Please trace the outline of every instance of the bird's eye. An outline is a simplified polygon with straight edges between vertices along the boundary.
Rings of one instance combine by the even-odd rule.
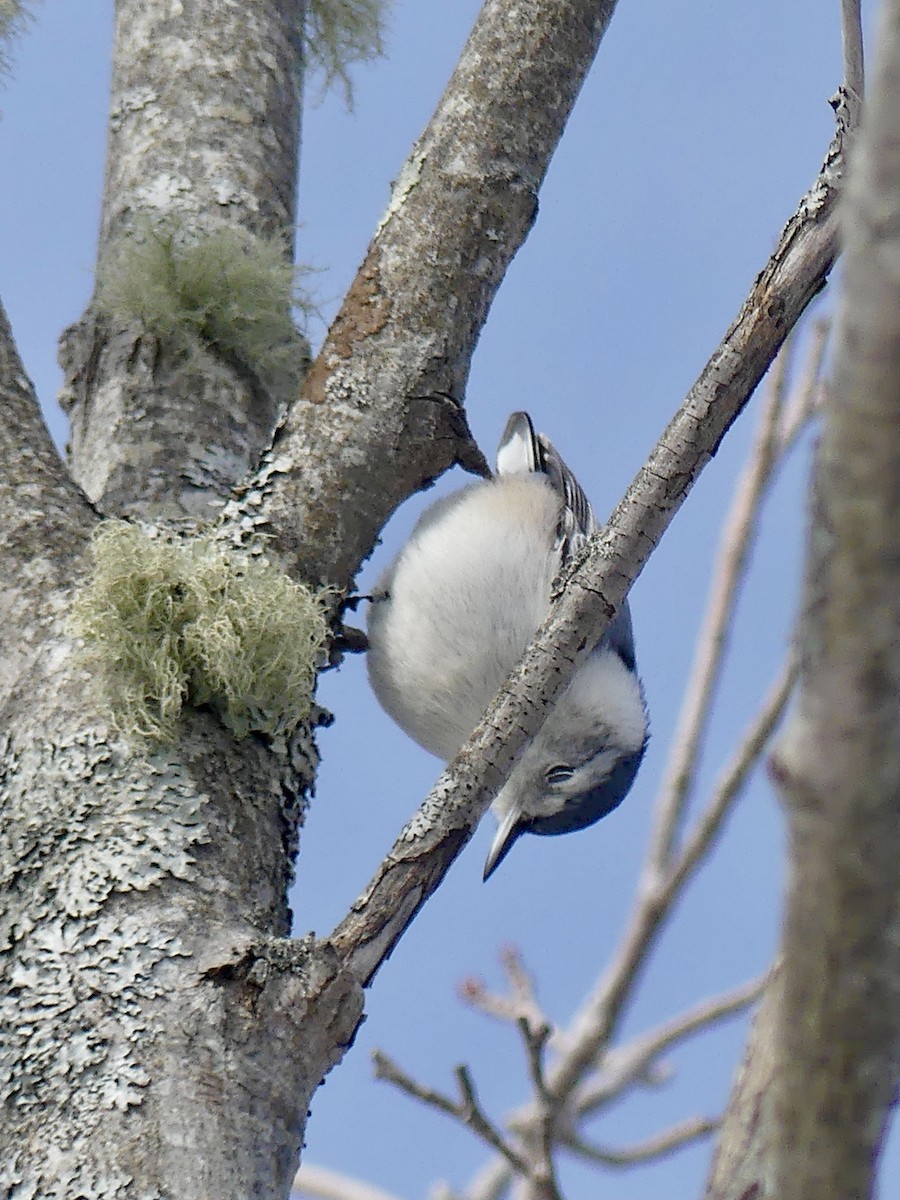
[[[574,773],[574,767],[562,764],[558,764],[549,768],[544,775],[547,783],[553,785],[563,783],[570,779]]]

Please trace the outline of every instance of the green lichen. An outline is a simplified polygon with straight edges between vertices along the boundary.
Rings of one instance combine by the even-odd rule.
[[[188,236],[170,221],[155,225],[145,222],[123,237],[106,257],[99,276],[96,302],[99,310],[114,320],[137,324],[160,339],[183,350],[189,359],[199,355],[206,367],[235,361],[266,383],[289,374],[298,376],[308,345],[293,321],[292,308],[308,313],[314,307],[298,286],[299,269],[286,260],[281,240],[260,238],[239,227],[224,227],[199,237]]]
[[[322,663],[328,632],[323,598],[291,580],[265,559],[242,554],[206,533],[180,540],[162,535],[152,536],[126,521],[109,521],[100,526],[93,540],[93,574],[74,602],[71,631],[83,640],[82,652],[100,686],[103,702],[115,725],[131,740],[160,744],[173,741],[183,707],[207,705],[238,738],[256,731],[272,736],[291,731],[308,716],[317,669]]]
[[[309,68],[323,73],[323,92],[338,82],[342,86],[348,107],[352,107],[353,93],[349,70],[353,64],[372,60],[384,54],[385,17],[388,6],[387,0],[309,0],[306,19],[306,55]]]

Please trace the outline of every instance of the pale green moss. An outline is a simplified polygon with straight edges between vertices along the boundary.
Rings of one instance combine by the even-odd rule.
[[[224,227],[199,238],[186,237],[170,223],[153,226],[146,222],[122,238],[106,259],[98,280],[97,307],[113,319],[138,324],[164,341],[180,346],[189,356],[200,355],[207,364],[234,359],[266,383],[286,372],[297,376],[305,356],[306,341],[293,322],[292,308],[310,311],[312,304],[298,289],[298,269],[285,259],[283,242],[256,237],[242,228]]]
[[[31,17],[28,5],[19,0],[0,0],[0,76],[7,74],[10,67],[9,47],[16,37],[22,33]]]
[[[324,76],[323,91],[338,82],[342,85],[348,106],[352,107],[353,93],[348,69],[355,63],[370,61],[384,54],[385,17],[388,6],[387,0],[309,0],[306,19],[306,53],[309,69],[321,71]]]
[[[157,744],[173,740],[183,706],[209,705],[239,738],[256,731],[272,735],[293,730],[309,713],[316,673],[323,660],[328,631],[323,600],[263,559],[244,555],[206,533],[180,540],[161,535],[154,537],[124,521],[109,521],[98,527],[93,544],[94,573],[75,600],[70,628],[83,642],[83,653],[98,681],[105,704],[116,726],[128,737]]]

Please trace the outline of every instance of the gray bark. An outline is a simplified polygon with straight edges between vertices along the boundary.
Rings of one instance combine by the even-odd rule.
[[[190,0],[178,5],[117,0],[112,86],[104,195],[98,256],[98,278],[122,239],[162,222],[190,239],[229,225],[283,240],[286,260],[292,249],[299,147],[301,38],[305,0],[263,0],[252,4]],[[70,459],[74,478],[104,511],[149,517],[211,516],[268,445],[274,423],[293,396],[289,378],[282,383],[257,378],[251,368],[218,355],[215,373],[187,361],[177,346],[164,344],[139,327],[114,327],[92,305],[62,339],[60,358],[67,379],[61,400],[71,419]]]
[[[144,757],[112,734],[89,702],[89,682],[74,658],[64,622],[72,589],[87,570],[87,542],[97,516],[64,471],[40,418],[37,404],[0,313],[0,528],[2,535],[0,746],[0,1096],[0,1190],[42,1197],[279,1196],[289,1189],[310,1095],[352,1038],[361,1010],[361,989],[328,950],[288,941],[287,885],[302,784],[310,779],[317,758],[310,737],[298,736],[282,754],[255,741],[237,743],[207,714],[190,719],[176,750]]]
[[[71,591],[87,573],[86,539],[99,518],[53,455],[10,343],[2,356],[4,401],[19,406],[0,437],[0,504],[9,512],[4,635],[9,644],[0,769],[3,887],[0,1083],[0,1179],[24,1195],[106,1197],[286,1196],[312,1091],[350,1043],[360,1015],[362,990],[470,834],[518,744],[504,732],[518,723],[520,742],[575,664],[585,622],[606,620],[832,262],[829,184],[789,227],[784,245],[590,559],[567,586],[576,602],[548,623],[539,652],[518,675],[520,688],[537,698],[522,721],[523,698],[508,700],[403,834],[376,879],[331,940],[289,942],[285,896],[298,829],[317,759],[310,729],[302,729],[286,744],[233,740],[209,712],[190,713],[175,747],[143,756],[115,735],[90,702],[89,680],[73,658],[64,620]],[[471,351],[503,272],[533,220],[538,186],[614,6],[589,0],[489,0],[434,119],[399,179],[391,206],[304,389],[258,473],[226,512],[236,541],[263,530],[295,577],[346,586],[399,500],[455,461],[485,469],[467,433],[461,402]],[[186,385],[180,363],[134,331],[108,331],[89,312],[68,341],[74,420],[72,473],[103,510],[175,519],[212,508],[266,442],[279,406],[273,397],[260,417],[249,389]],[[240,135],[240,118],[215,127],[216,104],[200,103],[199,130],[186,126],[188,72],[166,75],[201,43],[206,70],[190,87],[218,78],[233,100],[265,94],[276,112],[287,84],[287,51],[266,59],[263,46],[286,46],[288,3],[147,6],[120,0],[114,112],[101,252],[148,197],[179,204],[198,225],[222,217],[203,155],[181,150]],[[245,169],[234,214],[239,223],[266,231],[280,220],[279,187],[294,167],[263,168],[251,134],[230,168]],[[247,57],[231,57],[223,30],[238,29]],[[612,550],[629,558],[598,578],[597,562]],[[163,182],[175,174],[189,182],[174,196]],[[165,95],[140,93],[143,71]],[[164,135],[169,98],[179,134]],[[269,153],[293,153],[277,138]]]
[[[316,755],[311,729],[301,729],[286,745],[234,739],[206,711],[188,714],[176,746],[147,755],[122,741],[97,711],[65,626],[69,598],[88,571],[87,542],[99,517],[52,452],[12,346],[4,344],[4,387],[22,412],[3,426],[0,500],[11,515],[4,634],[13,648],[3,714],[0,779],[3,880],[0,1084],[2,1185],[23,1195],[110,1197],[284,1197],[291,1183],[311,1093],[349,1045],[361,1014],[361,978],[328,943],[289,942],[286,889]],[[371,295],[352,294],[358,316],[333,330],[300,422],[308,440],[302,478],[279,510],[294,532],[285,556],[307,579],[352,577],[388,510],[335,552],[359,508],[360,463],[338,452],[353,387],[361,407],[390,411],[389,424],[353,432],[371,468],[373,449],[394,446],[407,421],[405,398],[425,394],[424,417],[409,430],[426,466],[396,481],[390,452],[373,473],[393,504],[456,457],[481,464],[461,434],[460,398],[471,350],[503,271],[533,218],[536,190],[612,9],[585,1],[511,6],[498,0],[489,6],[446,99],[431,170],[409,178],[384,229]],[[200,229],[224,217],[217,178],[230,179],[228,218],[265,233],[292,216],[295,144],[259,131],[257,101],[281,133],[291,127],[279,104],[297,104],[288,43],[293,4],[136,5],[120,0],[101,260],[115,237],[142,213],[172,211]],[[171,351],[134,330],[109,330],[90,310],[65,342],[73,427],[72,474],[103,511],[179,519],[214,507],[270,435],[278,403],[257,412],[255,388],[187,378]],[[358,332],[376,333],[387,311],[397,318],[354,382],[340,367]],[[415,365],[405,356],[402,380],[389,366],[404,321]],[[252,488],[234,522],[236,539],[254,530]],[[277,447],[255,483],[263,486],[282,471]],[[340,504],[317,509],[323,479],[340,493]],[[211,147],[235,149],[216,161],[218,176],[208,170]],[[497,115],[496,124],[476,116],[486,106]]]
[[[456,758],[445,771],[332,938],[342,957],[368,982],[454,861],[507,775],[518,752],[539,727],[549,707],[569,681],[588,646],[595,644],[703,469],[752,394],[784,340],[827,277],[837,249],[833,213],[842,158],[843,126],[841,122],[817,181],[788,222],[776,248],[727,333],[600,534],[560,589],[560,594],[524,658]],[[606,1019],[619,1011],[615,997],[601,998],[605,1018],[586,1022],[589,1030],[553,1085],[563,1092],[574,1085],[610,1031]],[[276,476],[261,505],[281,521],[282,490],[291,489],[291,475]],[[404,470],[405,444],[390,447],[398,471]],[[368,498],[370,507],[385,502],[374,491]]]
[[[390,514],[404,499],[457,462],[484,473],[487,465],[470,439],[461,407],[472,350],[507,265],[529,231],[537,211],[537,195],[551,157],[615,7],[614,0],[488,0],[434,116],[398,176],[388,209],[336,320],[275,443],[268,466],[239,515],[275,536],[281,552],[303,578],[347,586]]]
[[[772,769],[789,819],[790,873],[779,986],[766,1003],[766,1019],[757,1024],[743,1080],[732,1099],[708,1195],[723,1200],[747,1196],[827,1200],[872,1195],[879,1150],[900,1080],[900,708],[900,258],[900,3],[887,0],[875,44],[878,58],[841,208],[846,267],[835,332],[835,362],[815,469],[803,610],[799,628],[800,686],[795,711],[775,752]]]

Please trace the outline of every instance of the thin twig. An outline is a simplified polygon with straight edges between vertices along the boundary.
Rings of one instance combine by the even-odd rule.
[[[532,1173],[530,1166],[509,1144],[497,1128],[492,1124],[480,1105],[469,1069],[461,1064],[454,1069],[460,1089],[461,1101],[458,1110],[459,1118],[486,1142],[504,1156],[512,1167],[523,1176],[529,1177]]]
[[[719,1128],[720,1119],[697,1118],[686,1119],[657,1135],[642,1142],[616,1149],[596,1146],[575,1135],[567,1136],[563,1143],[567,1148],[585,1159],[610,1167],[624,1167],[647,1162],[664,1156],[691,1143],[707,1137]]]
[[[551,1074],[550,1087],[556,1096],[563,1098],[569,1095],[609,1042],[626,1000],[650,951],[661,926],[693,870],[708,851],[716,834],[747,781],[751,770],[762,753],[787,703],[794,677],[793,669],[788,665],[782,672],[748,731],[706,810],[685,843],[676,865],[665,878],[643,887],[618,953],[570,1026],[570,1044]]]
[[[861,104],[864,93],[864,50],[860,0],[841,0],[841,19],[842,47],[844,70],[844,86],[854,97],[857,110],[854,115],[858,121],[858,108]]]
[[[529,1072],[537,1098],[548,1105],[551,1099],[547,1088],[544,1069],[543,1056],[550,1030],[547,1026],[537,1030],[533,1030],[527,1018],[523,1017],[517,1022],[525,1044],[529,1068]]]
[[[694,783],[700,752],[712,712],[712,704],[721,676],[740,586],[746,573],[751,550],[758,527],[762,501],[774,467],[778,441],[777,432],[795,340],[792,336],[785,342],[768,375],[753,448],[736,487],[722,533],[707,604],[667,768],[657,797],[648,867],[658,877],[668,871],[683,816]]]
[[[708,999],[628,1044],[613,1051],[604,1062],[602,1072],[582,1086],[573,1099],[572,1110],[580,1116],[591,1114],[620,1098],[625,1090],[634,1084],[650,1082],[653,1086],[671,1076],[671,1072],[662,1072],[662,1080],[657,1080],[655,1074],[661,1065],[654,1060],[681,1041],[743,1011],[759,998],[769,978],[769,973],[721,995]]]
[[[778,455],[783,458],[790,451],[806,424],[820,406],[823,388],[822,369],[830,326],[830,319],[823,317],[813,322],[811,340],[800,379],[794,385],[783,407],[778,434]]]
[[[292,1196],[298,1197],[307,1196],[319,1197],[323,1200],[398,1200],[395,1196],[378,1188],[367,1182],[317,1165],[303,1164],[298,1170],[292,1186]]]
[[[545,1028],[549,1031],[552,1027],[539,1006],[533,978],[527,969],[519,949],[512,945],[506,945],[501,952],[501,961],[509,982],[512,995],[518,1003],[521,1017],[527,1020],[533,1032]]]
[[[460,1104],[444,1094],[419,1083],[406,1074],[394,1061],[381,1051],[376,1049],[372,1053],[375,1077],[390,1083],[414,1098],[449,1115],[456,1117],[460,1116]]]
[[[532,1027],[527,1017],[522,1017],[518,1024],[526,1049],[530,1075],[535,1095],[535,1103],[539,1114],[537,1123],[538,1139],[535,1174],[539,1177],[550,1195],[559,1195],[555,1172],[554,1147],[556,1138],[557,1106],[547,1086],[544,1064],[544,1053],[551,1028],[546,1024],[536,1029]]]
[[[523,1017],[517,1000],[513,997],[489,991],[483,980],[475,977],[466,977],[459,986],[458,993],[460,1000],[490,1017],[513,1024]]]
[[[751,772],[765,749],[787,705],[797,675],[796,664],[791,660],[785,666],[769,693],[753,724],[751,725],[716,787],[711,800],[684,842],[678,862],[672,874],[669,886],[673,894],[677,893],[709,850],[724,821],[743,789]]]
[[[460,1121],[505,1158],[511,1167],[520,1174],[529,1177],[533,1174],[532,1169],[523,1157],[514,1150],[501,1133],[490,1121],[479,1104],[473,1081],[467,1067],[461,1065],[454,1069],[460,1091],[460,1100],[455,1100],[440,1092],[417,1082],[380,1050],[375,1050],[372,1054],[376,1077],[391,1083],[412,1097]]]
[[[533,1033],[546,1029],[550,1038],[554,1033],[554,1026],[540,1006],[532,978],[526,967],[518,949],[510,944],[501,951],[501,960],[510,988],[510,995],[502,995],[489,991],[483,981],[471,977],[463,981],[459,989],[460,998],[466,1003],[497,1019],[516,1024],[525,1019]]]

